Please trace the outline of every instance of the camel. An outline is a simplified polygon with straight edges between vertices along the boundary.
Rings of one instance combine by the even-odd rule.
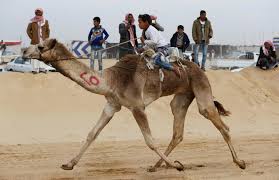
[[[128,108],[132,113],[142,133],[147,146],[161,157],[156,164],[147,170],[152,171],[156,171],[165,162],[167,166],[181,170],[185,169],[179,161],[172,161],[167,157],[183,139],[185,116],[189,106],[195,97],[199,109],[199,113],[212,122],[222,135],[230,150],[234,162],[242,169],[246,168],[245,161],[238,159],[237,155],[232,144],[228,126],[222,121],[220,115],[227,115],[230,113],[223,108],[222,104],[213,100],[211,88],[209,81],[204,72],[195,64],[189,61],[182,61],[185,70],[181,71],[181,75],[179,78],[173,71],[163,70],[165,76],[163,82],[160,81],[159,73],[159,69],[149,70],[146,65],[146,61],[139,55],[127,55],[113,66],[106,69],[101,73],[94,71],[84,64],[78,61],[66,47],[55,39],[48,39],[40,44],[28,47],[23,53],[23,58],[34,58],[44,62],[49,63],[58,71],[65,76],[69,78],[90,92],[105,96],[107,102],[99,119],[88,135],[86,141],[81,148],[79,153],[67,163],[60,167],[65,170],[72,170],[79,161],[86,150],[97,137],[102,130],[110,121],[116,112],[120,111],[122,106]],[[164,153],[159,150],[151,134],[145,109],[150,104],[161,97],[170,95],[174,95],[170,105],[174,118],[172,139]]]

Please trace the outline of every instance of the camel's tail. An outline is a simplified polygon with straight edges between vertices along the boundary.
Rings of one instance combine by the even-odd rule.
[[[231,113],[231,112],[226,110],[220,102],[216,101],[214,101],[214,104],[218,111],[219,115],[225,116],[229,116]]]

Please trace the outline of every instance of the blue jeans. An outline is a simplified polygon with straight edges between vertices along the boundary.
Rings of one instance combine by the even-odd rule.
[[[154,61],[155,59],[155,64],[163,68],[168,70],[172,70],[172,66],[169,62],[165,61],[164,61],[160,58],[166,58],[167,55],[168,57],[168,48],[166,47],[160,47],[157,49],[158,53],[157,56],[156,54]]]
[[[94,71],[94,62],[97,56],[99,68],[99,71],[102,71],[103,68],[102,63],[102,51],[99,51],[103,49],[103,47],[101,47],[91,46],[90,62],[90,69],[91,67]]]
[[[196,64],[199,64],[198,55],[199,51],[199,47],[201,47],[203,56],[202,57],[202,67],[206,67],[205,66],[207,54],[208,45],[204,42],[206,41],[202,41],[201,44],[195,44],[194,47],[194,57],[195,55],[194,59]]]
[[[162,54],[158,54],[155,58],[155,64],[163,68],[168,70],[172,70],[172,65],[169,63],[165,61],[163,61],[161,60],[161,56],[164,56]]]

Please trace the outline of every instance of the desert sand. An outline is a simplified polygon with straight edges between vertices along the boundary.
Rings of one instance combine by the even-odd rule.
[[[156,172],[150,173],[145,170],[158,161],[158,156],[146,146],[141,133],[130,112],[124,108],[116,114],[110,123],[101,133],[96,142],[92,144],[79,163],[73,171],[64,171],[58,167],[71,159],[79,150],[88,133],[96,122],[105,103],[104,97],[90,93],[59,73],[38,74],[24,73],[0,73],[1,86],[0,93],[0,120],[1,124],[0,137],[0,179],[131,179],[279,179],[279,68],[268,71],[264,71],[254,68],[247,68],[240,72],[234,73],[223,70],[208,70],[207,72],[213,91],[214,97],[232,112],[232,116],[222,118],[230,128],[233,143],[240,158],[246,161],[247,167],[244,171],[234,165],[228,148],[217,129],[207,120],[199,114],[194,100],[186,116],[184,140],[173,152],[170,156],[171,160],[178,160],[186,166],[185,171],[180,172],[174,169],[161,168]],[[172,123],[173,119],[169,105],[172,96],[159,99],[147,108],[147,112],[153,136],[160,146],[160,150],[164,151],[172,136]],[[105,59],[105,68],[113,65],[115,61]]]

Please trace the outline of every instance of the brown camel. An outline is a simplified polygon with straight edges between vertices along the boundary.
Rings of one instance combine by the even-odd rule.
[[[121,110],[121,106],[128,108],[132,113],[141,130],[148,147],[159,155],[161,159],[149,170],[154,171],[161,166],[163,160],[169,166],[183,171],[183,165],[178,161],[173,162],[167,157],[172,151],[183,139],[184,123],[187,110],[194,98],[196,99],[200,114],[211,121],[220,132],[228,145],[234,161],[240,168],[245,169],[246,166],[244,160],[239,160],[233,147],[229,133],[229,129],[221,119],[219,114],[224,115],[228,115],[228,113],[219,102],[213,100],[210,84],[204,72],[193,63],[187,61],[183,62],[185,70],[181,71],[181,77],[176,76],[172,71],[163,70],[165,76],[163,82],[160,81],[158,67],[151,71],[146,67],[146,63],[141,56],[135,55],[128,55],[118,62],[112,67],[105,69],[102,74],[96,72],[77,60],[67,49],[64,45],[58,42],[54,39],[48,39],[41,44],[28,47],[23,54],[23,58],[35,58],[50,64],[57,69],[60,73],[69,78],[90,92],[106,96],[107,103],[103,110],[101,116],[94,127],[89,133],[85,143],[78,154],[71,160],[60,167],[65,170],[71,170],[79,161],[86,150],[97,137],[101,131],[110,121],[115,113]],[[172,140],[164,153],[160,152],[152,137],[145,111],[145,108],[154,101],[161,97],[170,95],[174,94],[174,97],[170,104],[174,119]]]

